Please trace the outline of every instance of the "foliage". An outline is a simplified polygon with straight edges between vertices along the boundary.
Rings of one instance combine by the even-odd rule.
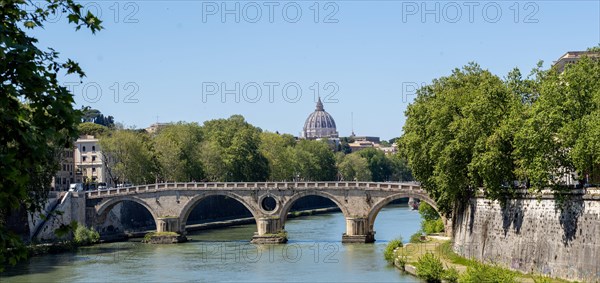
[[[337,170],[336,166],[334,153],[329,146],[326,141],[308,140],[299,140],[294,148],[289,148],[291,159],[290,161],[294,168],[297,175],[301,180],[320,181],[332,181],[336,179]]]
[[[369,168],[367,159],[361,156],[357,153],[351,153],[340,158],[341,160],[337,165],[339,173],[340,173],[342,180],[351,181],[371,181],[371,172]]]
[[[446,282],[451,283],[455,283],[459,281],[460,275],[457,269],[453,267],[447,267],[447,269],[443,271],[442,279]]]
[[[395,255],[394,250],[403,246],[402,240],[401,236],[397,238],[392,240],[386,245],[384,252],[384,257],[388,262],[393,263],[394,261]]]
[[[76,244],[81,245],[87,245],[91,244],[96,243],[98,242],[100,237],[98,232],[96,231],[92,228],[87,228],[83,225],[77,225],[77,228],[75,229],[74,236],[74,240]]]
[[[421,239],[423,232],[420,230],[411,235],[409,242],[412,243],[420,243],[422,242]]]
[[[102,125],[94,123],[89,122],[85,122],[78,125],[78,131],[80,135],[91,135],[95,137],[99,137],[108,133],[108,128]]]
[[[406,159],[399,154],[392,155],[385,155],[390,160],[391,164],[391,174],[389,178],[390,181],[398,181],[402,182],[409,181],[413,181],[414,179],[411,171],[409,167],[408,168],[408,163]]]
[[[372,181],[378,182],[387,181],[390,179],[392,172],[392,163],[385,155],[383,151],[373,148],[367,148],[357,152],[359,155],[367,160],[368,165],[371,175]]]
[[[218,166],[225,170],[217,170],[214,168],[207,168],[206,170],[217,181],[223,181],[236,182],[245,181],[249,182],[256,181],[265,181],[269,175],[268,161],[259,149],[261,139],[260,136],[262,130],[247,123],[243,117],[239,115],[234,115],[227,119],[218,119],[205,122],[203,126],[203,132],[208,145],[204,147],[203,159],[205,167]],[[206,162],[207,160],[216,161],[215,165]]]
[[[473,261],[471,265],[468,266],[466,271],[459,277],[459,282],[464,283],[477,283],[481,282],[498,283],[509,283],[516,282],[516,273],[496,265],[490,265]]]
[[[442,278],[444,274],[444,268],[442,263],[440,259],[433,254],[428,252],[419,258],[416,264],[416,272],[417,276],[423,279],[427,282],[441,282]]]
[[[112,116],[107,116],[105,117],[100,111],[96,109],[92,109],[89,107],[83,107],[81,111],[82,111],[81,122],[84,123],[91,123],[107,127],[108,128],[113,128],[115,124],[114,121],[114,117]]]
[[[143,184],[150,183],[155,181],[155,168],[153,160],[153,154],[150,148],[150,141],[147,134],[129,130],[115,130],[108,135],[100,138],[99,141],[102,149],[103,159],[109,169],[108,174],[115,184],[126,182],[130,182],[134,184]]]
[[[523,124],[516,134],[516,143],[515,156],[518,156],[517,163],[520,168],[518,172],[520,177],[528,180],[533,189],[539,190],[549,185],[555,187],[560,185],[560,176],[566,173],[577,173],[584,178],[587,174],[592,179],[598,179],[600,159],[600,143],[598,139],[600,116],[600,61],[584,57],[576,63],[566,65],[564,72],[560,73],[553,69],[540,74],[539,97],[532,106]]]
[[[438,219],[434,220],[422,220],[421,224],[421,228],[425,234],[433,234],[443,232],[445,227],[443,222],[442,219]]]
[[[199,181],[205,178],[201,156],[202,147],[201,143],[203,140],[201,127],[196,123],[188,123],[178,122],[180,123],[168,125],[160,129],[156,135],[152,138],[152,143],[159,169],[159,174],[158,179],[162,181],[181,182]]]
[[[290,148],[294,147],[296,142],[293,136],[287,134],[281,135],[276,133],[264,132],[261,135],[261,142],[259,148],[261,153],[267,158],[270,174],[268,179],[271,181],[292,181],[295,177],[295,169],[293,165],[290,161],[292,157]]]
[[[77,29],[84,27],[88,28],[94,33],[102,28],[99,21],[92,13],[82,14],[82,5],[75,3],[71,0],[57,0],[42,8],[34,8],[34,2],[22,0],[0,0],[0,50],[0,72],[2,79],[0,86],[0,151],[0,216],[0,271],[8,264],[15,264],[17,260],[25,258],[26,250],[16,235],[8,231],[5,225],[7,215],[12,211],[23,207],[31,212],[38,211],[46,198],[52,176],[57,169],[57,155],[66,147],[70,147],[71,142],[77,135],[77,125],[80,113],[72,107],[73,97],[66,87],[59,83],[57,76],[74,74],[80,77],[85,75],[77,63],[69,59],[61,62],[56,51],[50,48],[46,51],[40,49],[36,38],[29,36],[25,29],[42,28],[48,16],[58,13],[66,14],[70,23],[74,23]]]
[[[424,220],[436,220],[440,218],[439,214],[432,206],[425,202],[421,202],[419,205],[419,213]]]
[[[448,214],[453,208],[454,204],[469,197],[475,188],[483,186],[488,191],[494,193],[505,189],[504,184],[514,181],[514,161],[511,153],[512,147],[511,114],[520,111],[521,98],[510,90],[508,86],[500,79],[475,63],[471,63],[461,69],[455,69],[450,76],[436,79],[429,85],[419,89],[414,103],[409,106],[406,112],[407,119],[400,145],[401,154],[406,157],[416,179],[420,181],[437,203],[441,212]]]

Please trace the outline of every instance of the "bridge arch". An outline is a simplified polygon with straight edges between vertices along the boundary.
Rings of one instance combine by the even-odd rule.
[[[256,222],[259,218],[255,207],[246,202],[242,197],[234,193],[226,191],[209,191],[192,197],[181,210],[180,220],[181,230],[184,233],[186,224],[190,214],[193,210],[200,202],[208,197],[215,196],[225,196],[233,199],[244,206],[252,215]]]
[[[96,211],[96,215],[97,215],[96,219],[103,223],[105,221],[108,214],[116,204],[122,203],[126,201],[130,201],[138,204],[144,207],[151,215],[157,227],[158,227],[156,211],[147,203],[143,200],[139,198],[134,196],[127,195],[108,199],[107,201],[100,203]]]
[[[417,198],[425,202],[434,208],[438,213],[442,219],[446,220],[440,212],[438,208],[436,202],[432,199],[424,191],[423,193],[419,192],[398,192],[400,193],[393,194],[379,201],[373,206],[369,212],[368,216],[368,220],[370,231],[373,231],[373,227],[375,222],[376,217],[383,207],[395,200],[403,198]]]
[[[347,206],[342,204],[335,196],[329,193],[318,190],[311,190],[307,191],[298,192],[291,197],[285,201],[280,212],[280,218],[284,225],[288,214],[295,202],[304,197],[309,196],[318,196],[323,197],[333,202],[343,213],[344,217],[348,217],[349,213],[348,214]]]

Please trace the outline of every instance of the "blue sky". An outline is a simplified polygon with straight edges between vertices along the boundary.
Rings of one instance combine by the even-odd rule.
[[[567,51],[584,49],[600,44],[600,1],[474,1],[462,2],[426,1],[153,1],[96,1],[83,3],[91,10],[100,10],[105,29],[95,35],[83,30],[76,32],[67,24],[66,15],[60,15],[44,28],[33,32],[43,46],[50,46],[61,52],[62,57],[78,61],[87,74],[81,85],[76,77],[62,77],[62,82],[73,87],[77,106],[86,105],[96,108],[128,126],[145,127],[155,122],[185,121],[196,122],[242,114],[251,123],[265,130],[298,135],[307,116],[314,110],[316,89],[323,99],[325,108],[335,119],[341,136],[351,133],[351,112],[354,116],[354,130],[357,135],[379,136],[386,139],[401,135],[405,109],[414,97],[411,87],[427,83],[473,60],[501,77],[516,66],[526,73],[541,59],[546,67]],[[234,11],[228,14],[223,8]]]

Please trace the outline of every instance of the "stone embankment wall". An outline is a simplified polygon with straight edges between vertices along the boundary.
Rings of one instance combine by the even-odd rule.
[[[549,192],[539,195],[530,195],[523,192],[502,205],[497,201],[491,201],[480,196],[471,199],[462,212],[455,215],[454,222],[454,250],[463,256],[489,262],[495,262],[507,267],[527,273],[534,273],[567,279],[589,282],[600,282],[600,190],[596,189],[574,190],[567,195],[557,198]]]
[[[84,224],[85,222],[85,196],[76,192],[62,192],[62,193],[50,196],[43,214],[43,218],[40,213],[29,217],[30,237],[32,241],[51,241],[57,239],[55,232],[62,224],[67,225],[74,221]]]

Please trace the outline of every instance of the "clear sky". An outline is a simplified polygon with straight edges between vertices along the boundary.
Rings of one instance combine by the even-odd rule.
[[[90,11],[100,11],[105,29],[94,35],[85,30],[75,32],[64,15],[59,15],[42,30],[33,31],[43,46],[51,46],[61,53],[62,58],[77,60],[88,76],[80,83],[75,77],[62,77],[62,82],[73,87],[77,106],[88,105],[101,111],[127,126],[146,127],[152,123],[178,121],[199,122],[240,113],[251,123],[265,130],[299,135],[306,118],[315,108],[316,92],[322,97],[325,109],[335,118],[340,136],[348,136],[351,131],[351,112],[354,117],[354,130],[357,135],[379,136],[388,139],[401,135],[405,109],[414,97],[413,87],[428,82],[472,61],[502,77],[515,66],[527,74],[540,59],[548,66],[567,51],[582,50],[600,44],[600,1],[469,1],[465,2],[423,1],[223,1],[82,1]]]

